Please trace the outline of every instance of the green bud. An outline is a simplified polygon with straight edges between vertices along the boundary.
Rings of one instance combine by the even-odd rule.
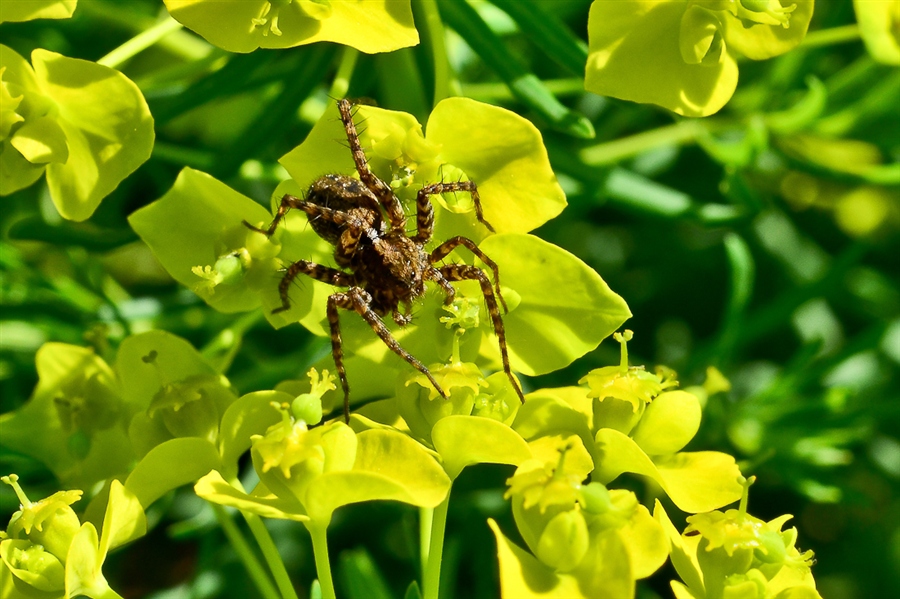
[[[61,561],[65,561],[71,542],[81,525],[80,521],[70,505],[80,500],[82,494],[81,490],[59,491],[46,498],[32,503],[18,484],[18,476],[13,474],[0,479],[13,488],[17,495],[22,508],[11,517],[7,530],[9,537],[28,541],[40,545]]]
[[[305,422],[309,424],[316,424],[322,420],[323,412],[321,399],[319,396],[309,393],[304,393],[296,397],[291,404],[291,413],[295,420]]]
[[[0,543],[0,557],[16,578],[39,591],[51,592],[57,595],[65,589],[65,569],[59,558],[47,551],[42,546],[23,539],[6,539]]]
[[[538,558],[547,565],[561,572],[571,571],[579,565],[587,551],[590,541],[587,524],[581,512],[577,510],[568,510],[555,515],[547,524],[540,537],[536,553]]]
[[[579,502],[585,511],[592,514],[603,514],[608,512],[613,509],[612,499],[608,490],[603,484],[593,482],[582,487],[579,492]]]
[[[722,597],[725,599],[765,599],[768,595],[767,590],[768,582],[764,575],[758,570],[751,569],[745,573],[732,574],[725,579],[725,584]]]
[[[783,564],[787,557],[786,548],[780,532],[767,527],[760,531],[758,537],[761,545],[755,549],[754,554],[755,558],[767,564]]]

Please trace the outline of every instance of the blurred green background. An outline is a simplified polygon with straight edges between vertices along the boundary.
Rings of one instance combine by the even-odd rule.
[[[662,109],[583,93],[583,75],[559,60],[510,3],[440,1],[449,58],[464,95],[515,110],[539,126],[570,206],[536,233],[589,263],[632,308],[631,362],[674,367],[683,385],[699,384],[713,365],[731,381],[732,389],[709,399],[701,432],[688,449],[716,449],[737,455],[745,474],[759,476],[750,496],[750,512],[765,519],[792,512],[802,548],[816,551],[814,572],[823,598],[836,599],[900,596],[900,179],[895,170],[900,159],[900,69],[874,63],[857,37],[835,40],[815,33],[855,23],[851,2],[819,1],[807,41],[786,55],[765,62],[741,62],[739,90],[721,113],[704,119],[682,119]],[[327,340],[315,338],[298,326],[275,332],[260,315],[220,315],[168,277],[126,224],[126,216],[166,193],[184,165],[206,171],[266,206],[277,182],[286,176],[275,160],[302,141],[325,105],[342,50],[333,43],[229,55],[184,29],[135,57],[121,68],[143,91],[156,121],[157,140],[151,159],[107,197],[93,217],[81,225],[61,221],[42,182],[4,198],[0,225],[0,414],[26,402],[36,382],[34,353],[46,340],[93,345],[108,356],[127,334],[158,328],[183,336],[210,356],[222,351],[223,330],[240,346],[227,376],[241,393],[272,387],[327,353]],[[255,593],[205,504],[185,489],[151,506],[149,535],[110,558],[103,572],[125,597],[248,597]],[[378,585],[354,589],[355,572],[367,572],[396,597],[416,575],[416,511],[393,503],[343,508],[330,530],[339,596],[377,597]],[[496,595],[496,549],[484,519],[512,520],[501,493],[509,468],[481,466],[465,473],[453,488],[444,568],[447,598]],[[94,61],[155,23],[165,11],[154,0],[81,0],[72,20],[0,24],[2,42],[26,57],[38,47]],[[435,82],[429,32],[419,25],[422,45],[384,55],[359,55],[347,95],[427,119]],[[597,137],[585,140],[515,97],[504,82],[514,64],[541,79],[565,107],[591,121]],[[292,523],[268,521],[290,572],[305,590],[315,575],[306,531]],[[610,340],[562,371],[525,381],[526,389],[573,384],[592,368],[618,363],[618,346]],[[0,447],[0,473],[17,472],[32,498],[55,491],[58,485],[41,465]],[[535,3],[565,23],[573,36],[586,42],[588,0],[548,0]],[[640,586],[639,597],[671,596],[669,565]],[[19,507],[8,487],[0,488],[0,521]],[[474,36],[476,16],[488,33]],[[412,2],[418,25],[422,2]]]

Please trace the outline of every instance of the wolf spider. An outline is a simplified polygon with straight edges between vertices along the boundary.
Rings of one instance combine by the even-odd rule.
[[[303,209],[315,233],[335,247],[334,260],[341,270],[300,259],[289,266],[279,286],[282,303],[273,313],[290,309],[288,290],[293,280],[300,274],[348,290],[330,295],[327,302],[327,316],[330,326],[333,357],[344,394],[344,418],[349,422],[349,386],[345,372],[338,309],[352,310],[358,313],[389,348],[424,375],[444,399],[448,397],[426,366],[400,346],[380,318],[389,314],[400,327],[411,322],[411,304],[425,293],[425,280],[433,281],[441,287],[449,305],[456,292],[450,281],[478,280],[500,345],[503,369],[521,401],[525,401],[522,391],[510,369],[505,331],[496,299],[508,311],[500,291],[498,266],[471,240],[460,235],[447,240],[429,253],[423,248],[433,237],[434,213],[429,196],[446,192],[465,191],[471,193],[477,220],[492,232],[494,228],[484,219],[479,195],[474,181],[426,184],[417,194],[416,233],[408,237],[406,231],[406,218],[399,200],[390,187],[370,170],[354,124],[351,103],[343,99],[338,101],[338,107],[359,179],[339,174],[324,175],[312,183],[304,199],[285,194],[274,218],[266,230],[244,222],[244,226],[271,237],[279,223],[291,208]],[[493,284],[480,268],[462,264],[435,265],[459,246],[464,246],[493,271]]]

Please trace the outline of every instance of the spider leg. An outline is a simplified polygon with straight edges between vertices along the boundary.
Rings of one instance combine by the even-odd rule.
[[[525,399],[522,391],[510,368],[505,331],[491,283],[486,274],[478,268],[470,265],[450,264],[437,269],[448,281],[455,281],[475,279],[479,281],[498,340],[502,359],[503,369],[522,403],[524,403]]]
[[[441,287],[445,294],[445,305],[449,305],[454,300],[456,292],[455,289],[444,276],[440,270],[439,270],[432,267],[426,271],[426,278],[435,282]]]
[[[490,232],[496,231],[484,218],[480,197],[475,183],[471,181],[459,181],[448,183],[436,183],[425,186],[417,192],[417,234],[413,239],[419,243],[424,243],[430,240],[433,232],[433,223],[434,219],[433,210],[429,196],[447,192],[466,191],[470,193],[473,201],[477,220],[485,226]]]
[[[263,234],[270,238],[279,223],[290,209],[303,207],[301,206],[307,202],[289,194],[285,194],[282,199],[277,212],[273,220],[268,228],[264,229],[251,225],[248,221],[244,220],[242,222],[243,225],[252,230]]]
[[[332,350],[333,358],[338,376],[341,384],[344,395],[344,416],[345,422],[349,423],[349,387],[343,362],[343,358],[342,341],[339,322],[338,307],[353,310],[353,303],[348,293],[336,293],[329,296],[327,303],[327,308],[326,312],[330,327]]]
[[[398,199],[388,184],[379,179],[369,168],[365,154],[360,144],[358,134],[353,120],[352,105],[348,99],[342,99],[337,102],[341,120],[343,122],[351,152],[360,180],[377,198],[388,214],[392,228],[405,228],[406,218],[401,205]]]
[[[299,274],[304,274],[316,280],[340,287],[348,287],[353,284],[353,276],[336,269],[318,264],[305,260],[298,260],[288,267],[279,285],[279,293],[283,305],[273,310],[273,314],[290,309],[290,300],[288,294],[291,283]]]
[[[505,314],[509,311],[501,293],[499,279],[499,270],[497,264],[492,260],[470,239],[460,236],[456,236],[446,241],[433,250],[430,255],[430,262],[433,264],[443,259],[456,248],[460,246],[464,246],[468,249],[486,265],[492,270],[496,294],[503,308]]]
[[[332,348],[337,371],[343,387],[345,398],[345,419],[349,419],[349,389],[343,364],[343,356],[337,308],[342,308],[356,311],[369,325],[390,350],[395,353],[427,377],[435,389],[444,399],[448,399],[447,395],[424,364],[406,351],[392,335],[381,319],[371,308],[372,296],[360,287],[351,287],[347,292],[334,294],[329,296],[327,314],[331,330]]]

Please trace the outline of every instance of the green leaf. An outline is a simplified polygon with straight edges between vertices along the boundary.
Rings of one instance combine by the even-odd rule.
[[[142,409],[149,407],[154,397],[166,385],[200,374],[217,374],[193,346],[185,340],[165,331],[156,330],[130,336],[125,339],[119,348],[116,359],[116,369],[122,383],[123,393],[131,404]]]
[[[570,433],[578,435],[585,447],[593,447],[593,438],[590,427],[590,414],[576,409],[565,400],[565,396],[574,394],[576,390],[586,397],[585,389],[578,387],[559,389],[542,389],[527,395],[525,404],[520,407],[512,428],[529,442],[541,437]]]
[[[635,579],[641,579],[649,577],[665,563],[669,555],[669,541],[661,524],[654,519],[644,505],[638,505],[634,515],[617,532],[629,555],[633,575]]]
[[[897,30],[897,1],[890,1],[874,2],[870,0],[853,0],[854,8],[862,37],[869,54],[878,62],[891,65],[900,65],[900,35]]]
[[[669,518],[663,506],[657,498],[654,508],[653,516],[660,524],[670,544],[670,555],[672,563],[678,574],[692,592],[685,590],[684,597],[706,597],[702,572],[696,555],[701,536],[697,535],[686,537],[681,535]],[[676,596],[682,597],[676,591]]]
[[[441,419],[434,425],[431,434],[435,449],[440,454],[443,466],[451,480],[455,479],[466,466],[482,463],[510,464],[515,466],[532,457],[528,445],[520,435],[504,424],[492,419],[473,416],[452,415]]]
[[[671,454],[680,451],[696,434],[699,429],[702,413],[699,399],[693,394],[680,390],[665,392],[657,396],[646,408],[636,427],[631,431],[630,435],[640,448],[649,455]]]
[[[567,573],[556,572],[552,569],[507,539],[493,520],[489,518],[488,523],[497,538],[500,568],[501,596],[509,598],[548,598],[559,599],[605,597],[633,597],[635,584],[631,574],[629,555],[618,534],[611,529],[593,536],[586,554],[577,568]]]
[[[65,163],[68,158],[68,147],[65,134],[55,118],[47,116],[31,120],[19,127],[9,139],[9,143],[28,161],[35,164],[50,163]]]
[[[310,520],[305,514],[302,506],[296,500],[274,496],[261,482],[251,496],[226,482],[218,471],[213,470],[198,480],[194,487],[196,494],[208,501],[222,505],[231,507],[267,518],[286,519],[301,522]]]
[[[265,0],[165,0],[165,4],[173,18],[204,37],[211,43],[232,52],[251,52],[258,48],[286,48],[322,41],[333,42],[351,46],[365,53],[386,52],[418,44],[419,38],[414,25],[409,1],[373,0],[365,2],[355,2],[320,0],[298,0],[294,2],[269,2]]]
[[[108,503],[104,518],[99,545],[99,553],[102,561],[109,550],[136,539],[146,534],[147,528],[146,516],[138,498],[117,480],[113,480],[110,487]]]
[[[19,22],[42,18],[51,19],[63,19],[71,17],[77,5],[77,0],[4,0],[3,12],[0,16],[0,22]]]
[[[501,596],[505,598],[530,599],[571,599],[590,596],[581,591],[575,578],[567,574],[558,574],[526,551],[513,543],[500,531],[499,527],[493,519],[487,519],[497,541],[500,576]]]
[[[574,255],[534,236],[515,234],[502,234],[489,237],[479,247],[498,264],[502,284],[511,287],[521,298],[520,303],[504,319],[513,369],[529,375],[539,375],[564,367],[598,346],[601,341],[615,331],[631,314],[624,300],[612,291],[597,273]],[[500,351],[491,347],[490,351],[494,356]]]
[[[789,15],[786,28],[780,24],[770,24],[745,20],[727,11],[720,11],[724,32],[725,42],[729,52],[736,52],[754,60],[762,60],[783,54],[797,46],[804,38],[808,29],[814,8],[814,0],[791,0],[783,5],[796,7]]]
[[[65,134],[69,155],[65,163],[51,163],[47,169],[47,181],[53,201],[62,216],[71,220],[83,221],[92,214],[103,198],[111,192],[130,174],[149,158],[154,139],[153,120],[143,96],[135,84],[116,70],[87,61],[69,58],[39,48],[32,53],[32,62],[37,80],[44,94],[54,101],[59,125]]]
[[[198,437],[215,444],[222,415],[236,398],[226,378],[219,375],[187,341],[164,331],[150,331],[128,337],[120,346],[116,362],[116,368],[122,384],[124,398],[138,411],[129,424],[129,435],[138,454],[142,455],[157,445],[174,437]]]
[[[66,562],[66,597],[76,597],[85,596],[95,599],[122,599],[120,595],[112,591],[101,571],[101,567],[105,557],[100,551],[98,537],[96,528],[91,523],[85,523],[73,540]]]
[[[605,484],[614,479],[625,471],[650,477],[658,483],[677,506],[684,511],[694,513],[709,511],[737,501],[742,496],[742,488],[738,481],[740,473],[733,457],[724,453],[708,451],[700,452],[684,452],[650,459],[633,440],[620,432],[612,429],[601,429],[596,436],[597,469],[594,474],[596,480]]]
[[[228,477],[237,475],[238,460],[250,447],[251,443],[250,436],[256,434],[264,434],[267,429],[280,420],[281,414],[271,403],[291,403],[293,396],[277,391],[260,391],[242,396],[229,406],[222,417],[219,429],[218,443],[223,465],[222,469]]]
[[[181,172],[171,190],[155,202],[133,213],[128,219],[132,227],[151,249],[168,273],[180,283],[193,290],[216,309],[225,312],[247,311],[258,307],[261,302],[258,292],[245,284],[221,284],[214,287],[202,286],[203,279],[194,272],[193,267],[213,266],[220,257],[235,253],[246,245],[251,231],[241,224],[244,219],[251,223],[269,223],[272,216],[255,202],[208,175],[186,167]],[[265,263],[258,267],[269,272],[260,276],[270,280],[273,293],[277,293],[277,266],[273,263]],[[263,242],[264,236],[256,233],[259,243]]]
[[[342,552],[340,559],[340,569],[344,582],[346,596],[352,599],[390,599],[394,596],[390,592],[383,574],[379,570],[377,565],[369,553],[363,548],[358,548],[350,551]]]
[[[334,510],[341,506],[364,501],[379,500],[394,500],[421,507],[435,507],[445,499],[450,489],[451,482],[437,461],[423,446],[404,434],[394,431],[373,429],[357,434],[358,444],[355,462],[351,471],[328,472],[315,479],[307,490],[305,506],[311,518],[318,523],[328,523]]]
[[[169,491],[186,484],[193,483],[212,470],[219,467],[220,461],[215,446],[205,439],[188,437],[169,440],[157,446],[144,456],[125,481],[125,488],[136,496],[145,509],[160,497]]]
[[[33,164],[24,158],[21,153],[10,144],[9,136],[27,120],[40,118],[46,114],[48,108],[34,75],[34,71],[25,59],[7,46],[0,44],[0,84],[3,102],[1,110],[3,115],[2,127],[3,137],[0,155],[0,195],[7,195],[33,184],[44,172],[46,164]]]
[[[483,201],[485,217],[499,233],[527,233],[558,215],[566,207],[566,198],[554,175],[541,134],[529,121],[510,111],[466,98],[448,98],[438,103],[429,118],[426,130],[426,140],[441,147],[440,159],[464,171],[468,179],[476,182]]]
[[[31,185],[40,178],[46,168],[46,164],[34,164],[25,159],[20,152],[13,147],[7,139],[0,143],[0,196],[5,196]]]
[[[635,592],[635,578],[633,574],[629,554],[618,531],[607,530],[593,536],[588,551],[578,568],[570,572],[578,581],[583,594],[587,597],[633,597]]]
[[[588,24],[588,33],[590,49],[586,71],[585,86],[588,91],[636,102],[652,103],[686,116],[707,116],[720,110],[731,97],[737,85],[738,71],[735,61],[722,47],[716,16],[704,8],[693,3],[664,0],[649,0],[641,2],[618,2],[596,1],[591,6]],[[711,36],[708,27],[717,28]],[[687,54],[687,48],[696,54]]]

